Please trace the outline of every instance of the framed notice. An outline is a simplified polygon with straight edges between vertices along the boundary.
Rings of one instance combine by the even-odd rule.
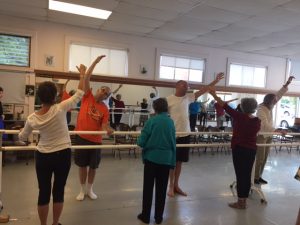
[[[14,114],[14,104],[8,103],[4,103],[3,105],[2,103],[3,109],[3,114]]]

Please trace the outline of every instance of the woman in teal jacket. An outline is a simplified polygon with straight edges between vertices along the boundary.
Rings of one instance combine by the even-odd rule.
[[[165,98],[159,98],[153,102],[153,107],[155,111],[155,116],[149,119],[146,123],[136,143],[143,149],[142,153],[144,165],[143,194],[143,204],[142,213],[138,215],[138,219],[145,223],[149,224],[150,218],[152,201],[154,182],[155,184],[155,216],[154,216],[156,224],[160,224],[163,219],[163,214],[165,203],[169,172],[170,169],[175,167],[176,161],[176,139],[174,122],[168,115],[168,105]]]

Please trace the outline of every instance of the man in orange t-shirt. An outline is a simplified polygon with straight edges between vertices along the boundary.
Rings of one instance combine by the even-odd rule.
[[[108,134],[112,134],[113,130],[109,125],[109,112],[107,107],[103,102],[110,94],[110,88],[105,86],[104,86],[97,90],[95,97],[92,93],[90,86],[90,78],[93,70],[103,57],[106,57],[103,55],[98,57],[92,64],[86,73],[85,80],[85,86],[87,91],[82,99],[81,105],[77,120],[77,124],[76,131],[99,131],[106,130]],[[84,200],[86,194],[93,200],[97,199],[97,195],[93,191],[92,187],[95,179],[96,171],[99,165],[101,157],[101,149],[76,149],[75,152],[75,163],[79,168],[79,176],[81,187],[80,192],[76,199],[80,201]],[[102,135],[84,134],[80,134],[76,136],[76,145],[97,145],[101,144],[102,140]]]

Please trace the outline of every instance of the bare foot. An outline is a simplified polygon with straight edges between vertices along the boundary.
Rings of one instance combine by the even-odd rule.
[[[174,193],[184,196],[187,196],[187,193],[183,192],[179,187],[175,188],[174,189]]]
[[[174,191],[173,189],[169,189],[169,192],[168,190],[167,194],[169,197],[174,197],[175,196]]]

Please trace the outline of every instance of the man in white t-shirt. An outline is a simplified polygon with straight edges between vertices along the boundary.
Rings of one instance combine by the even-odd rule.
[[[176,89],[175,94],[167,97],[169,113],[175,124],[176,132],[191,132],[190,128],[189,119],[189,104],[191,103],[200,96],[205,93],[209,90],[209,86],[213,86],[220,80],[224,78],[224,73],[219,73],[214,81],[207,86],[202,87],[196,92],[187,94],[188,86],[188,82],[181,80],[177,82],[175,87]],[[170,180],[168,194],[169,197],[174,197],[175,194],[186,196],[188,195],[179,187],[179,179],[181,171],[182,162],[188,162],[189,158],[189,147],[184,147],[178,148],[177,146],[176,151],[176,165],[174,169],[170,171]],[[190,138],[188,134],[183,134],[181,135],[177,135],[176,142],[178,144],[189,144]]]
[[[153,86],[152,88],[155,90],[155,93],[151,92],[153,93],[150,93],[150,98],[148,106],[148,110],[150,113],[150,115],[153,115],[154,113],[153,105],[152,107],[154,101],[159,98],[159,92],[156,87]]]

